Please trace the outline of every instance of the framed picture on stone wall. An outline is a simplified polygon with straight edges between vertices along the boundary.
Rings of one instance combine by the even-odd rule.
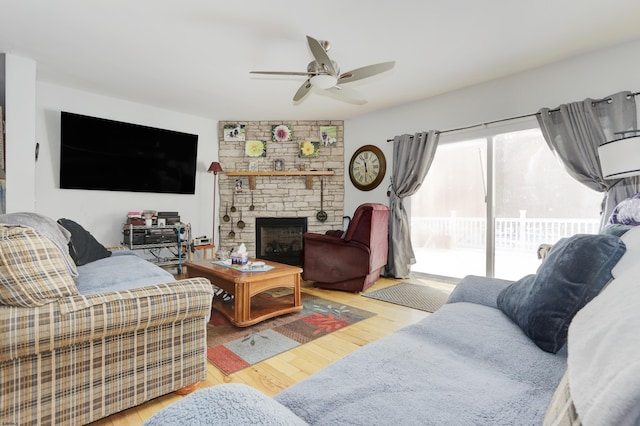
[[[245,142],[245,152],[246,156],[251,157],[266,157],[266,141],[258,140],[250,140]]]
[[[290,126],[285,124],[279,125],[272,125],[272,141],[277,142],[284,142],[291,141],[293,132]]]
[[[223,126],[223,141],[245,141],[245,125],[235,124],[228,124]]]
[[[320,142],[304,141],[299,143],[299,158],[318,158],[319,156]]]
[[[335,146],[337,141],[336,134],[336,126],[320,126],[320,141],[323,146]]]

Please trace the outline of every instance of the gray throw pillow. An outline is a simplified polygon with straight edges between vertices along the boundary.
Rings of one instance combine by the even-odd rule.
[[[556,243],[535,274],[526,276],[510,285],[499,294],[497,302],[498,308],[514,321],[535,344],[547,352],[555,353],[566,343],[568,327],[575,314],[598,294],[612,278],[611,270],[626,251],[626,246],[618,236],[603,234],[579,234],[568,238],[563,239]]]

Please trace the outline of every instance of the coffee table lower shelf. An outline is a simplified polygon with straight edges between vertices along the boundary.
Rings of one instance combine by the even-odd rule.
[[[237,269],[218,265],[208,260],[194,260],[185,263],[188,278],[197,277],[203,277],[209,279],[213,285],[218,286],[235,297],[232,303],[223,303],[219,300],[214,300],[212,306],[229,319],[232,324],[239,327],[246,327],[276,316],[300,311],[303,307],[301,303],[300,288],[300,275],[303,269],[294,266],[265,261],[267,265],[274,266],[271,270],[263,272],[243,272]],[[270,297],[262,293],[277,288],[287,288],[292,290],[291,296],[283,299]]]
[[[235,303],[223,303],[216,299],[211,306],[226,317],[233,324],[240,327],[250,326],[270,318],[299,311],[304,307],[300,304],[296,305],[294,299],[293,294],[289,297],[278,297],[276,302],[268,299],[275,299],[261,294],[257,294],[251,298],[249,314],[249,318],[243,321],[236,317]],[[285,303],[282,299],[288,299]]]

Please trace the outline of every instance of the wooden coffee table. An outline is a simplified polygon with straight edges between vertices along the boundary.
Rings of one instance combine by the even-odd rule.
[[[302,269],[298,267],[269,261],[259,260],[274,268],[263,272],[244,272],[235,268],[216,264],[210,258],[184,262],[188,278],[201,277],[209,279],[211,283],[234,295],[234,299],[232,303],[225,304],[218,300],[214,300],[213,307],[224,315],[235,325],[239,327],[246,327],[276,316],[298,311],[302,309],[300,293],[300,276]],[[280,287],[289,288],[293,290],[291,297],[261,297],[260,293]],[[253,262],[258,259],[248,259]]]

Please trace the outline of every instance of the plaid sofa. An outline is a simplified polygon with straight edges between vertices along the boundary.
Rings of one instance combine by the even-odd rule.
[[[0,369],[0,425],[63,424],[75,425],[88,423],[198,382],[206,377],[206,323],[211,307],[212,289],[209,281],[201,278],[162,283],[126,290],[83,295],[77,292],[67,258],[51,241],[29,227],[0,224]]]

